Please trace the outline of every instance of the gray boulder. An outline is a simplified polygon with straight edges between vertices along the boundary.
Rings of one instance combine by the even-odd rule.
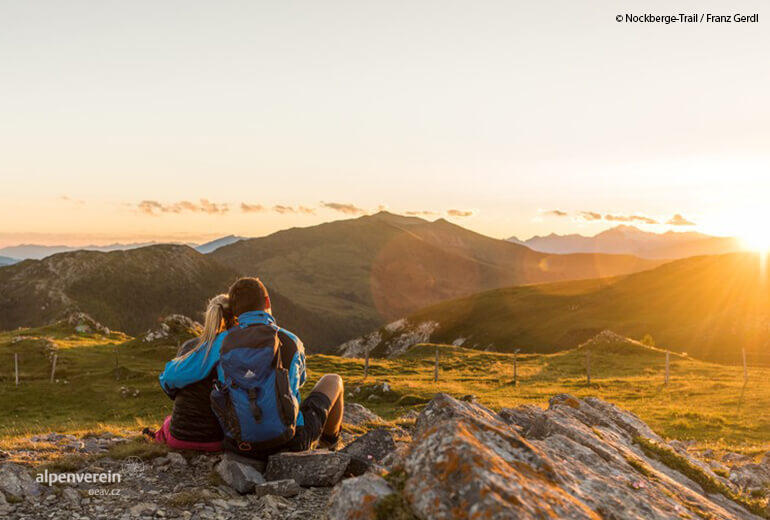
[[[330,520],[373,520],[377,518],[376,506],[384,498],[394,494],[394,491],[383,477],[369,473],[365,475],[344,480],[334,488],[330,497],[326,518]]]
[[[253,466],[231,459],[233,458],[225,457],[216,465],[215,469],[226,484],[241,494],[251,493],[254,489],[256,485],[266,482],[264,478]]]
[[[366,423],[384,422],[382,418],[362,405],[357,403],[346,403],[343,412],[343,423],[354,425],[360,425]]]
[[[341,480],[352,458],[348,454],[339,452],[331,452],[324,450],[314,450],[305,452],[289,453],[278,453],[269,457],[266,472],[266,477],[269,481],[289,479],[294,479],[301,487],[331,487]]]
[[[382,428],[378,428],[367,433],[356,439],[341,451],[357,458],[380,463],[387,455],[395,450],[396,446],[393,435],[389,430]]]
[[[42,492],[42,487],[35,481],[26,468],[17,464],[11,463],[5,463],[0,466],[0,491],[6,495],[10,495],[20,499],[39,496]]]

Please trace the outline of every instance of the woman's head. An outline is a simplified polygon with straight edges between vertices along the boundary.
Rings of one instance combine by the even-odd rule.
[[[202,346],[206,344],[206,353],[204,357],[204,363],[207,358],[214,340],[221,331],[234,326],[234,316],[231,310],[228,295],[224,294],[219,294],[209,300],[205,314],[204,324],[202,333],[195,348],[191,350],[179,358],[184,358]]]

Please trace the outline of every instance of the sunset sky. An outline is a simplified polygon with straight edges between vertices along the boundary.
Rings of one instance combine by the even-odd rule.
[[[765,212],[770,191],[770,78],[770,10],[765,2],[633,2],[521,2],[501,1],[320,2],[74,1],[2,2],[0,10],[0,246],[24,242],[81,244],[144,240],[198,241],[230,233],[249,236],[387,209],[449,220],[494,237],[576,232],[591,235],[627,219],[659,232],[672,229],[767,237]],[[615,22],[616,14],[664,14],[684,12],[761,14],[759,24],[631,24]]]

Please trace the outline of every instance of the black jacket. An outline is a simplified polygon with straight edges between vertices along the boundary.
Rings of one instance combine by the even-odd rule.
[[[200,381],[180,389],[175,393],[174,404],[170,425],[170,431],[173,437],[180,440],[194,442],[213,442],[222,440],[223,434],[218,421],[211,410],[210,401],[210,395],[216,376],[216,370],[212,370],[207,377]],[[179,356],[195,348],[198,339],[194,338],[184,343],[177,354]]]

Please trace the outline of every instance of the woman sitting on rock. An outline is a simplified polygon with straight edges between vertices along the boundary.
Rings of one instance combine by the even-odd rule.
[[[174,401],[172,414],[166,418],[160,430],[154,433],[145,428],[145,433],[159,443],[164,443],[174,449],[205,451],[221,451],[223,435],[220,425],[210,406],[210,395],[216,376],[216,371],[212,369],[206,377],[179,389],[169,390],[163,385],[164,390]],[[184,359],[203,349],[203,359],[208,358],[215,338],[222,331],[228,329],[234,325],[235,320],[230,308],[227,294],[220,294],[210,300],[207,308],[203,333],[200,337],[189,340],[182,345],[172,363]]]

